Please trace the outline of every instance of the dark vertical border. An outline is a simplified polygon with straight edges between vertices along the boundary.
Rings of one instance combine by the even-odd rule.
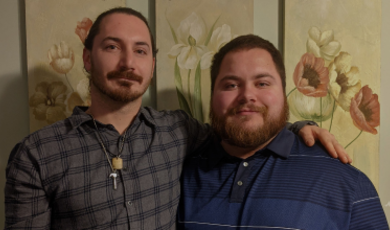
[[[25,0],[18,0],[19,20],[19,29],[20,37],[19,35],[20,53],[20,66],[22,75],[22,79],[24,79],[24,94],[26,94],[25,101],[24,105],[28,105],[28,97],[29,93],[28,84],[27,61],[27,49],[26,28],[26,7]],[[28,128],[27,130],[30,130],[29,107],[23,108],[27,120]]]
[[[156,46],[157,46],[156,37],[156,17],[155,4],[156,6],[155,0],[149,0],[148,3],[148,10],[149,18],[148,16],[149,25],[155,41]],[[151,104],[150,106],[155,109],[157,109],[157,100],[156,96],[157,92],[156,79],[156,73],[158,62],[157,57],[156,60],[153,78],[150,87]],[[157,49],[159,48],[157,47],[156,47]]]
[[[284,35],[285,17],[285,0],[279,0],[279,10],[278,8],[279,18],[278,28],[279,38],[278,45],[281,53],[283,56],[284,58]]]

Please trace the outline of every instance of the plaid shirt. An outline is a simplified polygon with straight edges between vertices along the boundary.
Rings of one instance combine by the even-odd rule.
[[[44,128],[30,135],[17,144],[11,153],[6,171],[7,180],[5,190],[6,228],[35,229],[175,229],[176,213],[180,195],[180,176],[185,155],[193,150],[202,142],[209,137],[210,128],[192,119],[183,111],[168,111],[158,112],[149,108],[142,108],[128,130],[122,156],[124,169],[120,171],[117,181],[118,186],[117,190],[113,190],[113,179],[109,177],[111,170],[101,146],[98,141],[92,119],[80,108],[75,108],[73,116]],[[118,154],[121,137],[112,125],[97,124],[109,153]]]

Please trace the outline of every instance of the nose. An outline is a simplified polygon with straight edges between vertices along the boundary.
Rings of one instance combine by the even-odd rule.
[[[121,52],[120,63],[119,61],[120,69],[123,70],[134,70],[134,66],[135,62],[132,50],[123,50],[125,51]]]
[[[243,86],[242,86],[239,92],[238,101],[241,104],[243,104],[251,102],[251,103],[256,102],[255,91],[256,90],[254,86],[250,85],[245,85]]]

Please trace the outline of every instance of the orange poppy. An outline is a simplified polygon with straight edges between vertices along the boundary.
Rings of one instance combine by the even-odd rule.
[[[351,101],[350,112],[351,116],[356,127],[362,130],[373,134],[377,134],[375,127],[379,126],[380,122],[380,105],[378,99],[378,94],[373,94],[371,89],[367,86],[362,87],[360,91],[354,96]]]
[[[77,22],[77,26],[75,30],[75,32],[79,37],[83,44],[84,44],[85,40],[87,37],[90,29],[93,23],[91,19],[87,18],[82,18],[84,19],[80,22]]]
[[[293,77],[294,82],[298,90],[302,93],[307,96],[316,97],[322,97],[326,96],[328,92],[329,78],[329,73],[328,68],[324,67],[325,61],[321,58],[316,57],[310,53],[305,53],[301,58],[300,62],[297,65],[294,72]]]

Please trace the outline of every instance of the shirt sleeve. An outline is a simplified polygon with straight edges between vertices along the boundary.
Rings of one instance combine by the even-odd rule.
[[[5,224],[5,229],[50,229],[51,212],[49,206],[49,201],[43,188],[39,170],[38,161],[30,153],[23,143],[18,143],[11,152],[6,171],[5,201],[5,215],[6,219]]]
[[[212,129],[210,125],[201,122],[192,117],[188,116],[188,134],[189,132],[188,138],[189,136],[188,143],[189,143],[188,147],[189,153],[192,153],[201,146],[208,140],[212,137]]]
[[[352,205],[352,209],[350,226],[350,230],[364,229],[367,230],[390,230],[382,207],[377,193],[373,185],[367,176],[360,172],[356,190],[355,199]]]
[[[318,126],[316,122],[308,120],[304,120],[300,121],[297,121],[292,124],[293,123],[288,122],[286,126],[287,129],[297,135],[302,128],[307,125],[311,125]]]

